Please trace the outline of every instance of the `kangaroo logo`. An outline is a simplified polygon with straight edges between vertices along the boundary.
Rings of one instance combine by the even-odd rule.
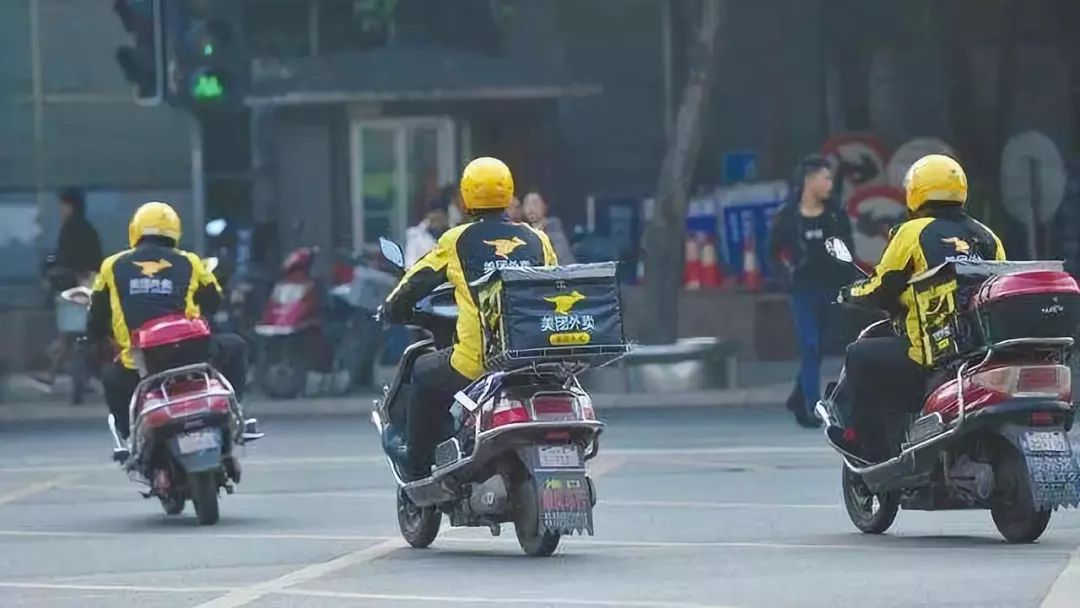
[[[172,267],[171,263],[164,259],[160,259],[157,261],[133,262],[140,270],[143,275],[149,277],[153,277],[161,271]]]
[[[970,245],[965,241],[956,237],[951,237],[942,239],[942,242],[953,245],[957,253],[964,254],[968,254],[970,251]]]
[[[568,294],[564,294],[551,297],[544,297],[545,300],[555,305],[555,314],[568,315],[575,304],[580,301],[585,299],[584,295],[575,290]]]
[[[496,256],[505,259],[516,249],[526,244],[520,237],[514,237],[511,239],[498,239],[491,241],[483,241],[483,243],[493,247]]]

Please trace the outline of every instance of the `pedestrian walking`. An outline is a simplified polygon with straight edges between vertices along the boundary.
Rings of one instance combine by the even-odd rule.
[[[820,370],[822,359],[822,339],[828,307],[840,287],[851,279],[850,269],[832,259],[825,248],[825,240],[831,237],[839,237],[851,247],[852,229],[849,217],[831,196],[833,189],[833,172],[825,157],[815,155],[804,158],[795,171],[790,195],[775,217],[770,236],[769,253],[789,289],[800,354],[800,364],[795,386],[787,405],[801,426],[813,428],[821,425],[813,409],[820,396]]]

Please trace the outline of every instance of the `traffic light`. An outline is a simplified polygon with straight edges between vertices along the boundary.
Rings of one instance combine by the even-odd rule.
[[[239,105],[246,93],[249,76],[248,59],[243,43],[242,28],[242,2],[238,0],[173,0],[169,5],[170,13],[167,19],[170,25],[173,76],[171,84],[171,91],[176,100],[195,110],[209,110]]]
[[[113,9],[120,19],[125,29],[132,37],[134,44],[130,46],[122,46],[117,49],[115,56],[127,80],[132,84],[136,101],[142,104],[153,105],[161,102],[164,92],[165,61],[164,56],[164,35],[161,5],[162,0],[114,0]]]

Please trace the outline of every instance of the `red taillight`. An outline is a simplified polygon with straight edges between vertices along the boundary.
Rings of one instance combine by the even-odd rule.
[[[1055,426],[1058,422],[1058,417],[1052,412],[1032,412],[1029,417],[1029,422],[1031,426]]]
[[[979,372],[969,377],[972,383],[1002,399],[1011,398],[1051,398],[1065,402],[1071,401],[1071,374],[1069,368],[1063,365],[1033,365],[1031,366],[1006,366]]]
[[[567,414],[573,413],[574,398],[569,395],[536,395],[532,399],[533,410],[537,416]]]
[[[488,423],[484,426],[488,430],[511,424],[531,421],[531,416],[525,404],[519,400],[503,396],[499,396],[487,417]]]

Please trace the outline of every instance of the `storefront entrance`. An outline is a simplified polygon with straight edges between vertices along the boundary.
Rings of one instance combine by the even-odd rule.
[[[350,135],[352,227],[354,249],[359,250],[365,245],[376,242],[380,236],[387,236],[399,242],[404,238],[406,228],[423,214],[424,205],[435,197],[441,187],[454,181],[454,173],[457,165],[454,121],[445,117],[424,117],[420,118],[360,119],[352,121]]]

